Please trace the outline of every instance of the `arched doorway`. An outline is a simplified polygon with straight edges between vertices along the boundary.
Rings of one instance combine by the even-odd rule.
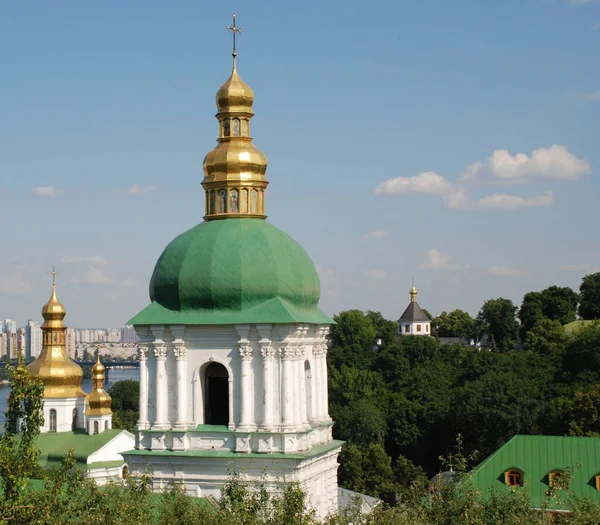
[[[218,425],[228,425],[229,421],[229,379],[227,369],[221,364],[213,362],[206,368],[205,375],[205,424]]]

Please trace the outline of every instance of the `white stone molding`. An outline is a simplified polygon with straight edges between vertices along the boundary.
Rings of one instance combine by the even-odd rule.
[[[253,349],[249,344],[241,343],[239,347],[239,354],[242,360],[250,360],[252,357]]]
[[[138,350],[140,369],[139,392],[139,418],[137,423],[137,427],[140,431],[149,428],[148,411],[148,368],[147,364],[148,352],[148,346],[145,342],[138,345]]]
[[[187,396],[186,373],[187,363],[186,358],[187,354],[187,350],[184,344],[184,341],[180,339],[176,339],[173,344],[174,344],[173,352],[176,360],[177,388],[177,397],[176,401],[177,411],[177,418],[173,428],[178,429],[184,429],[188,427],[186,410],[187,406]]]
[[[152,429],[161,430],[168,428],[166,413],[167,391],[167,380],[166,363],[167,349],[165,343],[161,340],[155,340],[153,344],[154,348],[153,350],[156,360],[156,376],[155,380],[156,392],[155,398],[156,416]]]
[[[279,350],[282,360],[283,389],[282,396],[282,423],[284,432],[294,429],[294,379],[293,375],[295,348],[288,346],[282,346]]]

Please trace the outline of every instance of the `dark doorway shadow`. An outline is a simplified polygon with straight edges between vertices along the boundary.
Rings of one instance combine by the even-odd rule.
[[[206,369],[205,375],[206,377],[206,401],[205,410],[206,418],[205,423],[212,425],[228,425],[229,421],[229,379],[227,370],[222,364],[216,363],[211,363]]]

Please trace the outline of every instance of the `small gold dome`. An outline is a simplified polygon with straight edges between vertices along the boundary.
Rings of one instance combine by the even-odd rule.
[[[51,298],[43,307],[42,314],[45,321],[42,327],[42,350],[36,360],[27,367],[32,376],[41,379],[44,384],[44,398],[82,397],[86,395],[81,388],[83,373],[82,369],[67,356],[65,344],[66,327],[63,322],[66,312],[65,308],[56,296],[56,286],[53,282]]]
[[[112,401],[110,396],[104,389],[104,377],[105,367],[100,361],[100,357],[98,354],[97,362],[93,365],[92,370],[93,390],[87,397],[88,407],[86,411],[86,416],[99,416],[112,414],[111,405]]]
[[[250,86],[243,81],[239,76],[234,61],[234,66],[231,75],[218,91],[216,97],[216,101],[218,110],[218,114],[233,112],[238,113],[245,113],[253,116],[252,107],[254,100],[254,93]]]

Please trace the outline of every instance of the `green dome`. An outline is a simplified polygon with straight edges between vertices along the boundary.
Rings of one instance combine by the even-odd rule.
[[[180,235],[169,244],[158,260],[150,284],[150,296],[152,304],[132,319],[131,324],[212,324],[304,322],[331,323],[330,319],[318,310],[320,291],[319,278],[310,257],[296,241],[264,220],[247,218],[218,220],[204,222]]]

